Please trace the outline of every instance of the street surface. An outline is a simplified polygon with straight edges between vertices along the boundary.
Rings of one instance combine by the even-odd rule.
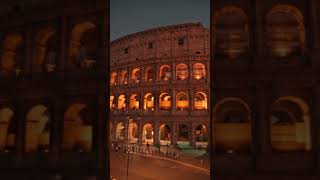
[[[147,157],[134,154],[130,154],[129,167],[129,176],[128,180],[209,180],[210,176],[208,172],[200,169],[187,166],[174,162],[166,160],[156,158],[152,157]],[[121,152],[111,152],[110,156],[111,162],[110,160],[111,170],[111,176],[119,180],[126,180],[127,170],[127,160],[128,154]]]

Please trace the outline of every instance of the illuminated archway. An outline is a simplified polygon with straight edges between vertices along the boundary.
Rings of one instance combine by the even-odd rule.
[[[154,97],[151,93],[147,93],[144,97],[144,110],[154,110]]]
[[[12,109],[8,108],[4,108],[0,109],[0,152],[7,150],[13,147],[15,143],[15,132],[10,131],[10,124],[14,123],[13,122],[14,111]]]
[[[230,98],[225,98],[219,101],[215,106],[213,110],[213,115],[215,124],[214,125],[215,128],[214,137],[216,145],[216,151],[250,151],[252,137],[251,136],[251,111],[249,107],[246,102],[239,98],[229,97]]]
[[[134,110],[138,110],[139,108],[139,96],[136,94],[132,94],[130,97],[130,109]]]
[[[93,115],[92,114],[89,110],[86,104],[78,103],[74,103],[69,106],[65,112],[64,117],[64,128],[63,149],[66,151],[70,151],[87,152],[91,151],[92,147],[92,119]]]
[[[278,99],[272,104],[270,117],[271,125],[271,143],[273,150],[278,151],[283,151],[287,152],[294,151],[308,151],[311,149],[310,126],[310,116],[309,107],[307,103],[302,99],[298,97],[289,96],[285,97],[282,97]]]
[[[266,16],[266,38],[267,46],[272,56],[278,58],[284,58],[293,55],[300,55],[304,52],[305,44],[305,28],[303,18],[304,18],[301,12],[296,7],[288,5],[275,5]]]
[[[176,99],[176,106],[177,110],[182,110],[189,109],[189,97],[187,93],[183,92],[179,92],[178,94],[177,92]]]
[[[1,56],[0,69],[0,70],[6,74],[17,73],[15,72],[19,69],[20,71],[22,67],[22,62],[18,62],[21,60],[21,54],[23,54],[22,43],[23,39],[21,35],[17,33],[11,33],[6,36],[2,43],[2,46],[3,52]]]
[[[152,124],[148,123],[143,126],[142,143],[144,143],[147,144],[145,143],[153,144],[153,139],[154,133]]]
[[[115,133],[116,131],[115,139],[118,140],[124,140],[125,138],[125,127],[123,123],[121,121],[119,124],[118,122],[116,126],[116,130]]]
[[[159,100],[159,109],[162,110],[170,110],[171,108],[171,96],[167,93],[162,93],[161,95],[160,93]]]
[[[117,106],[118,110],[125,110],[126,108],[126,96],[124,95],[120,95],[118,98],[118,108]]]
[[[128,82],[128,72],[126,70],[122,70],[120,74],[120,84],[127,84]]]
[[[39,72],[43,71],[50,72],[55,70],[57,61],[57,51],[54,46],[56,45],[54,43],[56,31],[53,27],[49,26],[40,30],[37,34],[35,38],[35,46],[33,54],[33,65],[32,67],[34,72]]]
[[[163,145],[171,144],[171,131],[170,126],[166,124],[162,124],[159,129],[159,136],[160,144]]]
[[[116,106],[115,108],[116,104],[116,100],[115,96],[111,95],[113,96],[110,96],[110,110],[115,110]]]
[[[206,94],[202,92],[197,92],[196,94],[195,92],[194,102],[194,106],[195,110],[206,110],[208,105],[208,99]]]
[[[110,85],[116,85],[117,83],[117,73],[116,72],[112,72],[110,78]]]
[[[177,65],[176,70],[176,76],[177,80],[186,80],[188,77],[188,67],[187,65],[182,63],[182,64]]]
[[[97,45],[96,26],[93,22],[87,21],[86,22],[82,22],[75,25],[71,33],[70,46],[69,50],[69,54],[71,61],[71,66],[77,66],[83,68],[90,68],[94,66],[95,66],[97,58]]]
[[[155,80],[155,76],[153,67],[152,66],[148,66],[145,70],[145,75],[144,75],[146,83],[147,82],[151,82]]]
[[[138,68],[136,68],[132,70],[131,79],[132,77],[132,82],[135,83],[139,83],[141,80],[141,70]]]
[[[42,105],[38,105],[33,107],[29,110],[29,111],[26,116],[26,137],[25,148],[26,152],[41,151],[49,151],[50,137],[50,117],[47,106]]]
[[[200,63],[195,63],[193,66],[193,78],[197,80],[205,79],[206,75],[206,72],[204,64]]]
[[[138,127],[137,123],[133,120],[131,120],[130,124],[129,122],[128,135],[128,140],[132,143],[136,143],[138,140],[139,136],[138,131]]]
[[[160,68],[160,77],[161,81],[167,81],[171,79],[172,75],[171,71],[171,67],[168,65],[162,65]]]
[[[224,56],[228,57],[229,59],[233,59],[237,58],[248,51],[249,44],[249,40],[248,19],[247,15],[241,8],[234,6],[226,6],[214,13],[213,22],[213,30],[215,35],[214,37],[216,53],[217,55]]]

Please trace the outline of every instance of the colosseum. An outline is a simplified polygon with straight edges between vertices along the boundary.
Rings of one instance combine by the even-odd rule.
[[[184,147],[192,147],[205,148],[208,146],[209,130],[209,97],[210,93],[209,86],[209,30],[200,23],[189,23],[155,28],[125,36],[116,40],[111,43],[110,108],[110,122],[111,134],[110,138],[114,141],[143,144],[164,145],[169,145]]]

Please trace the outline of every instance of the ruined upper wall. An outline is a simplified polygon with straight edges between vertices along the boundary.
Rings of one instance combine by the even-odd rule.
[[[111,42],[111,66],[130,63],[158,58],[165,58],[186,56],[199,55],[209,55],[209,51],[210,49],[209,44],[210,40],[209,35],[209,30],[200,23],[190,23],[186,24],[182,24],[178,25],[155,28],[140,32],[136,33],[123,37]]]

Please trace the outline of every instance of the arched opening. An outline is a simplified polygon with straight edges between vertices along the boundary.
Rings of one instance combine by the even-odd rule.
[[[189,129],[187,125],[183,124],[179,124],[177,130],[178,130],[177,135],[178,133],[177,140],[177,144],[180,145],[188,145],[190,144],[189,137]]]
[[[110,109],[111,111],[115,110],[116,106],[116,101],[115,96],[110,96]]]
[[[159,136],[160,144],[163,145],[171,144],[171,131],[169,125],[165,124],[162,124],[159,129]]]
[[[37,151],[42,152],[48,152],[50,148],[50,117],[49,112],[47,107],[43,105],[39,105],[32,107],[27,114],[26,119],[26,137],[25,148],[26,152],[33,152]]]
[[[206,76],[206,72],[204,64],[200,63],[195,63],[193,66],[193,77],[196,81],[197,80],[205,79]]]
[[[14,116],[14,112],[12,109],[8,108],[4,108],[0,109],[0,152],[10,151],[14,151],[16,132],[14,129],[15,129],[15,125],[13,117]]]
[[[171,96],[167,93],[162,93],[161,95],[160,93],[159,100],[159,109],[162,110],[170,110],[171,108]]]
[[[251,144],[251,111],[248,105],[242,99],[230,97],[231,98],[226,98],[218,102],[213,110],[214,116],[215,127],[214,138],[216,142],[216,151],[228,152],[239,151],[243,151],[245,152],[250,150]]]
[[[270,118],[271,124],[271,143],[273,150],[278,151],[290,152],[291,151],[307,151],[311,149],[310,128],[310,116],[309,107],[305,101],[300,98],[296,97],[281,97],[275,101],[272,105]]]
[[[230,59],[235,59],[244,54],[248,51],[249,41],[248,18],[246,14],[241,8],[234,6],[227,6],[216,12],[213,18],[213,28],[215,35],[215,44],[216,54],[219,56],[226,57]]]
[[[23,67],[24,51],[22,44],[23,39],[21,35],[17,33],[11,33],[6,36],[2,43],[2,53],[0,67],[1,72],[5,75],[14,75],[20,73]]]
[[[138,130],[138,126],[136,122],[137,121],[131,120],[129,124],[128,135],[128,140],[132,143],[137,143],[139,137]]]
[[[136,94],[134,94],[130,96],[130,109],[133,110],[138,110],[139,108],[139,96]]]
[[[125,110],[126,108],[126,99],[125,95],[120,95],[118,98],[118,108],[117,106],[118,110]]]
[[[85,152],[90,152],[92,149],[92,127],[93,129],[92,122],[93,115],[92,113],[88,108],[86,104],[79,103],[75,103],[71,105],[70,105],[65,112],[64,117],[64,130],[63,147],[64,151]]]
[[[197,92],[196,94],[195,92],[194,102],[194,106],[195,110],[207,110],[208,103],[207,96],[205,93],[201,92]]]
[[[303,16],[300,11],[296,8],[292,6],[286,5],[278,5],[273,7],[266,17],[266,43],[272,57],[279,58],[279,59],[288,57],[289,56],[297,56],[301,55],[304,51],[305,45],[305,29],[303,20]]]
[[[186,64],[179,64],[178,66],[177,64],[176,70],[176,74],[177,80],[186,80],[188,77],[188,68]]]
[[[153,127],[150,123],[148,123],[144,125],[143,128],[143,132],[142,143],[147,144],[147,143],[152,144],[153,144],[153,138],[154,134]]]
[[[148,66],[145,70],[145,75],[144,75],[146,83],[147,82],[151,82],[155,80],[155,75],[154,70],[152,66]]]
[[[49,26],[40,30],[37,34],[35,38],[35,46],[33,54],[33,62],[32,71],[35,72],[42,72],[42,71],[46,72],[50,72],[55,71],[56,66],[57,62],[57,48],[56,50],[57,44],[56,31],[53,27]]]
[[[160,77],[161,81],[168,81],[170,80],[172,75],[171,71],[171,67],[168,65],[162,65],[160,68]]]
[[[110,78],[110,85],[116,85],[117,83],[117,73],[116,72],[112,72]]]
[[[121,122],[117,124],[116,127],[116,132],[115,139],[118,140],[124,140],[125,138],[125,127],[123,123]]]
[[[120,74],[120,84],[127,84],[128,82],[128,72],[126,70],[122,70]]]
[[[131,74],[132,78],[132,82],[135,83],[139,83],[141,80],[141,70],[138,68],[136,68],[132,70],[132,76]]]
[[[189,98],[187,93],[183,92],[179,92],[176,96],[176,104],[177,110],[184,110],[189,109]]]
[[[147,93],[144,97],[144,110],[154,110],[154,97],[151,93]]]
[[[202,124],[203,125],[198,125],[195,129],[195,142],[196,147],[200,147],[204,148],[208,146],[208,130],[206,126]]]
[[[87,68],[94,68],[96,64],[97,56],[97,43],[98,45],[97,37],[96,26],[94,23],[87,21],[88,22],[83,22],[75,25],[71,33],[70,46],[69,57],[70,55],[71,62],[70,66],[74,68],[76,67],[89,69]]]

